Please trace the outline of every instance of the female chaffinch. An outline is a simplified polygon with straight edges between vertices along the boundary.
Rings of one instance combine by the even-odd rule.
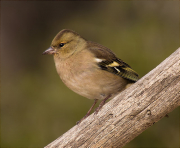
[[[68,87],[75,92],[89,99],[94,99],[94,103],[87,113],[80,121],[80,122],[84,119],[89,116],[91,111],[97,102],[98,100],[102,100],[95,112],[96,115],[104,104],[107,99],[114,96],[118,93],[124,90],[128,85],[133,83],[138,80],[138,74],[127,64],[120,59],[116,57],[114,53],[109,49],[97,43],[89,41],[85,39],[75,32],[71,30],[65,29],[57,34],[53,40],[50,48],[43,52],[43,54],[52,54],[54,57],[55,64],[57,72],[64,83]]]

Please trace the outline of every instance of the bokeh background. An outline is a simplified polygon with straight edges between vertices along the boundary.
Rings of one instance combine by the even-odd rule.
[[[76,124],[76,121],[80,120],[87,112],[93,102],[76,94],[67,88],[61,81],[56,72],[52,56],[42,56],[41,53],[49,47],[54,36],[62,29],[71,29],[76,31],[86,39],[97,42],[113,50],[117,56],[129,64],[142,77],[159,64],[179,47],[180,35],[179,27],[180,23],[179,1],[172,1],[76,1],[1,1],[1,148],[14,148],[43,147],[50,143]],[[170,118],[164,118],[144,132],[124,147],[126,148],[137,147],[145,148],[150,147],[174,148],[179,147],[179,118],[179,107],[169,114]]]

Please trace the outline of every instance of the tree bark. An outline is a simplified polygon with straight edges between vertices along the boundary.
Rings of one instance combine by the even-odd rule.
[[[120,148],[129,142],[149,127],[169,113],[180,105],[180,47],[174,53],[167,58],[160,64],[134,84],[119,94],[107,103],[102,108],[97,115],[92,114],[78,125],[76,125],[57,139],[44,148],[70,148],[68,147],[75,148],[100,148],[98,147],[105,148],[116,147]]]

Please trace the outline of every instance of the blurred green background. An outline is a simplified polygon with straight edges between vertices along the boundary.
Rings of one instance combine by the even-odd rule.
[[[115,52],[117,56],[129,64],[142,77],[159,64],[179,47],[180,36],[179,27],[180,22],[179,1],[78,1],[1,1],[1,148],[14,148],[43,147],[50,143],[76,124],[76,121],[80,120],[87,112],[93,102],[76,94],[67,88],[61,81],[55,69],[53,58],[52,56],[42,56],[41,53],[49,47],[54,36],[62,29],[73,29],[86,39],[97,42],[109,48]],[[151,127],[125,146],[126,148],[137,147],[155,147],[172,148],[179,147],[179,107],[169,114],[170,118],[164,118],[160,121]]]

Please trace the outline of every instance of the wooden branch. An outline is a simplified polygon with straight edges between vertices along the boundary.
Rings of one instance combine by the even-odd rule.
[[[96,148],[100,147],[105,148],[116,147],[121,148],[149,127],[162,118],[167,114],[179,106],[180,106],[180,48],[176,51],[155,68],[137,82],[119,94],[114,98],[103,106],[103,107],[97,115],[92,114],[78,125],[76,125],[64,134],[54,141],[44,148],[84,148],[86,147],[91,148]]]

